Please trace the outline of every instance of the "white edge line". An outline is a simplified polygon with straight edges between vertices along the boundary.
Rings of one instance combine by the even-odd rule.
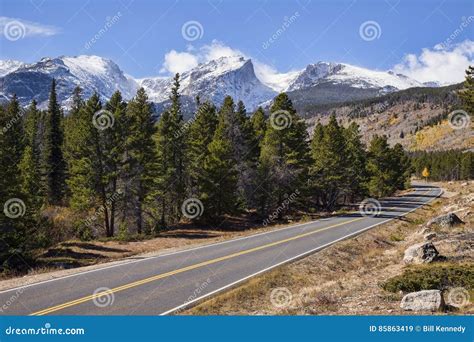
[[[270,270],[274,268],[290,262],[296,259],[301,258],[314,252],[324,248],[347,238],[365,231],[370,229],[374,227],[396,219],[394,218],[388,219],[352,233],[328,243],[310,250],[276,264],[245,277],[226,285],[198,298],[171,309],[165,312],[160,314],[160,316],[167,315],[175,311],[191,306],[191,304],[211,296],[248,279]],[[443,192],[441,188],[437,188],[440,190],[439,194],[435,197],[415,208],[397,217],[403,217],[416,210],[428,204],[437,198],[440,197]]]
[[[214,243],[211,243],[200,246],[194,247],[188,249],[184,249],[177,251],[149,257],[146,257],[142,259],[122,262],[118,261],[115,265],[106,266],[87,271],[84,271],[60,277],[55,278],[32,283],[21,286],[17,286],[10,289],[0,291],[0,294],[16,291],[27,288],[40,285],[51,282],[65,279],[84,275],[85,274],[96,272],[108,269],[146,261],[158,258],[174,255],[181,253],[187,252],[219,245],[255,237],[267,234],[269,234],[310,224],[323,220],[322,218],[317,220],[311,221],[279,228],[269,231],[231,239]],[[331,218],[339,218],[339,216],[335,216]]]

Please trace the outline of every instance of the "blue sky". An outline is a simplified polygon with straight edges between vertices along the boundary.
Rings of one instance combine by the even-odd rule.
[[[412,72],[417,63],[423,63],[423,48],[435,54],[441,43],[454,36],[444,50],[453,52],[460,43],[468,42],[461,53],[466,59],[457,63],[472,61],[473,53],[469,39],[474,40],[474,1],[462,0],[442,1],[388,0],[356,1],[276,0],[272,1],[186,0],[177,1],[127,0],[114,1],[56,0],[1,0],[2,29],[11,20],[16,19],[24,25],[22,38],[13,41],[2,36],[0,41],[1,59],[15,59],[32,63],[45,56],[92,54],[112,59],[128,74],[138,77],[165,74],[203,60],[203,55],[212,51],[235,50],[258,61],[263,69],[284,72],[301,68],[318,60],[344,62],[374,69],[386,70],[398,65],[396,70]],[[198,39],[191,41],[183,38],[182,27],[188,22],[197,22]],[[368,22],[367,33],[361,33],[362,25]],[[104,32],[100,33],[108,21],[112,25]],[[370,36],[371,27],[376,36]],[[100,38],[91,44],[94,36]],[[431,70],[421,70],[426,74]]]

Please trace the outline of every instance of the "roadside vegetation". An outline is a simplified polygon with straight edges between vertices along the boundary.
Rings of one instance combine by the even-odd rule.
[[[20,274],[36,267],[47,267],[48,260],[70,267],[83,265],[74,258],[75,250],[66,246],[72,240],[89,241],[101,239],[119,241],[143,241],[188,224],[204,230],[231,230],[236,218],[249,219],[247,227],[280,223],[289,217],[299,219],[323,212],[331,212],[349,207],[365,197],[384,197],[406,188],[413,169],[411,159],[400,144],[389,146],[386,136],[374,135],[366,147],[362,140],[358,125],[354,123],[343,127],[333,114],[327,124],[317,123],[310,140],[305,121],[300,117],[286,93],[278,94],[267,113],[261,108],[248,114],[242,102],[236,103],[228,96],[220,107],[197,98],[197,112],[187,123],[183,120],[177,73],[170,96],[170,106],[156,116],[144,90],[140,89],[132,100],[126,103],[117,91],[108,102],[102,103],[98,94],[84,100],[78,87],[72,95],[72,107],[66,116],[56,97],[56,82],[52,81],[48,109],[40,111],[34,101],[24,112],[15,95],[5,107],[0,107],[0,125],[3,129],[0,139],[0,194],[4,207],[4,215],[0,215],[0,274]],[[461,97],[467,111],[472,112],[472,94],[474,90],[471,70]],[[472,172],[472,152],[468,152],[471,161],[464,164],[459,177],[471,178]],[[94,253],[89,253],[86,264],[95,263]]]
[[[405,311],[401,309],[400,302],[405,294],[415,291],[426,290],[441,290],[444,297],[457,302],[457,306],[447,306],[444,312],[464,314],[474,314],[474,265],[473,234],[474,220],[472,198],[474,183],[459,181],[438,183],[445,191],[442,197],[398,220],[387,223],[351,239],[339,242],[315,254],[252,279],[227,292],[200,303],[184,312],[189,315],[305,315],[309,314],[366,315],[413,314],[413,311]],[[429,241],[433,243],[443,257],[437,261],[420,265],[406,264],[403,259],[406,248],[426,240],[427,232],[432,235]],[[452,227],[431,227],[427,230],[427,224],[432,218],[455,210],[465,223]],[[456,296],[449,295],[454,288],[458,291]]]

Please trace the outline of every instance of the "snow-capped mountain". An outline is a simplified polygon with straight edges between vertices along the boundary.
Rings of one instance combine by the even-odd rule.
[[[0,78],[0,84],[3,95],[7,96],[15,94],[23,105],[28,105],[34,98],[38,103],[40,107],[44,107],[48,99],[51,80],[56,78],[58,98],[63,106],[68,107],[71,101],[73,89],[77,86],[81,86],[85,98],[90,97],[95,91],[104,99],[108,99],[116,90],[120,90],[126,100],[130,98],[136,93],[137,83],[131,78],[126,76],[120,68],[111,60],[96,56],[87,56],[67,57],[63,56],[56,58],[43,58],[37,63],[20,65]]]
[[[402,75],[391,72],[375,71],[341,63],[320,62],[308,65],[304,70],[272,75],[264,79],[257,76],[251,59],[240,56],[218,58],[199,65],[181,75],[181,93],[188,110],[192,110],[195,97],[199,95],[203,100],[209,99],[219,106],[227,95],[232,96],[236,102],[242,100],[249,111],[262,104],[268,104],[279,91],[287,91],[295,104],[314,104],[345,101],[382,95],[386,93],[413,87],[439,86],[435,83],[424,84]],[[139,87],[144,87],[158,110],[167,104],[173,82],[172,77],[154,77],[139,79],[134,79],[123,72],[117,64],[103,57],[83,55],[72,57],[43,58],[38,62],[30,64],[9,60],[0,62],[0,98],[6,99],[16,93],[22,105],[28,105],[34,98],[41,107],[46,107],[50,85],[53,78],[57,81],[58,99],[64,107],[70,107],[73,89],[79,85],[83,90],[83,94],[86,99],[96,92],[106,101],[118,89],[126,100],[132,98]]]
[[[231,96],[235,102],[242,100],[248,109],[254,109],[261,103],[275,96],[278,93],[265,85],[256,77],[252,61],[239,56],[224,57],[199,65],[191,70],[181,75],[181,94],[192,99],[197,96],[200,96],[202,100],[209,99],[217,105],[221,104],[226,96]],[[160,103],[167,100],[171,91],[173,80],[169,78],[158,77],[139,80],[140,85],[144,87],[153,102]]]
[[[402,74],[396,74],[391,71],[386,72],[382,71],[376,71],[341,63],[317,62],[319,63],[309,65],[303,70],[299,74],[287,87],[284,91],[292,91],[310,88],[322,83],[328,83],[348,85],[351,87],[364,89],[371,88],[386,89],[401,90],[413,87],[419,87],[424,85],[420,82],[413,80]]]
[[[13,60],[0,60],[0,77],[2,77],[12,72],[25,65],[24,63],[19,61]]]

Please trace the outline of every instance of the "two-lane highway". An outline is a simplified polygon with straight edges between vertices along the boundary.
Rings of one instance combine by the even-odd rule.
[[[6,315],[148,315],[169,314],[261,273],[319,250],[333,243],[355,235],[391,220],[399,218],[427,203],[440,195],[441,189],[425,185],[418,185],[413,192],[404,196],[389,198],[381,201],[381,211],[376,217],[368,217],[354,213],[291,226],[276,230],[181,251],[165,255],[137,260],[111,266],[106,266],[93,270],[0,292],[0,306],[5,305],[0,314]]]

